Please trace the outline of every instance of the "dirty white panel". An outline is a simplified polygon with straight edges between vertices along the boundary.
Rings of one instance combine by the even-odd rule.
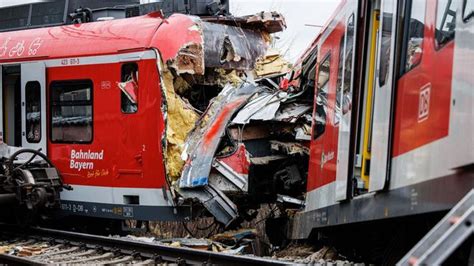
[[[341,201],[347,199],[348,195],[348,184],[352,178],[349,174],[349,169],[351,154],[349,154],[350,148],[351,125],[352,113],[353,81],[353,75],[355,52],[355,31],[356,27],[355,12],[349,16],[346,22],[345,41],[343,49],[343,55],[342,86],[340,96],[340,107],[334,112],[339,112],[341,118],[339,124],[338,147],[336,181],[336,200]],[[350,69],[345,68],[350,67]]]
[[[391,0],[382,0],[381,25],[379,30],[376,80],[374,96],[373,129],[372,127],[372,156],[370,173],[369,192],[383,190],[389,178],[388,170],[390,155],[390,149],[392,117],[392,108],[394,90],[393,85],[393,69],[395,41],[394,35],[396,30],[396,23],[397,1]]]
[[[21,114],[22,128],[21,132],[22,138],[22,147],[26,148],[37,149],[35,150],[41,149],[43,154],[47,154],[46,147],[47,140],[46,125],[46,68],[44,62],[36,62],[34,63],[25,63],[21,64]],[[38,82],[40,86],[40,110],[38,110],[40,117],[40,137],[39,141],[28,141],[27,137],[28,131],[26,120],[27,116],[26,111],[26,87],[29,82]]]

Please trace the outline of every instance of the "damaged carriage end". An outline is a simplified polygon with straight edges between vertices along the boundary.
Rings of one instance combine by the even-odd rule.
[[[162,107],[165,129],[162,139],[167,179],[174,198],[174,203],[197,202],[208,210],[219,222],[228,225],[238,217],[238,208],[219,186],[209,183],[210,174],[217,161],[215,157],[223,136],[231,119],[236,112],[249,101],[254,94],[263,88],[244,81],[246,75],[249,80],[255,79],[247,76],[255,73],[255,66],[257,62],[264,60],[270,41],[269,34],[286,28],[283,17],[277,16],[271,21],[263,13],[256,16],[229,19],[225,17],[203,19],[196,17],[181,15],[173,15],[157,30],[158,56],[162,55],[163,63],[158,62],[162,85],[163,101]],[[171,34],[176,35],[172,43],[164,42],[163,36]],[[247,178],[242,175],[239,182],[245,183]],[[241,184],[238,188],[245,188],[248,184]],[[206,99],[202,101],[203,94]],[[177,30],[176,25],[181,26]],[[227,169],[229,173],[233,170]]]

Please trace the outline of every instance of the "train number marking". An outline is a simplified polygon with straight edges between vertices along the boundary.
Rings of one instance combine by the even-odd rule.
[[[422,122],[428,118],[429,116],[430,103],[431,85],[432,84],[428,83],[420,89],[419,98],[418,120],[419,123]]]
[[[72,58],[68,59],[62,59],[61,61],[61,65],[66,66],[75,65],[79,65],[80,63],[80,59],[78,58]]]

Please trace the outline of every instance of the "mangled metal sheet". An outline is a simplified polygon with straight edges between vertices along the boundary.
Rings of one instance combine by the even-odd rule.
[[[309,112],[311,112],[312,106],[308,104],[300,103],[292,103],[285,106],[279,110],[276,114],[274,118],[275,121],[280,121],[294,123],[305,114]]]
[[[272,33],[281,32],[287,28],[286,21],[282,14],[275,12],[266,12],[264,11],[253,15],[238,17],[226,16],[228,17],[206,17],[205,20],[209,22],[231,25],[243,28],[248,28],[256,30],[260,30],[263,32],[271,34]]]
[[[197,126],[188,136],[186,143],[186,147],[183,152],[182,159],[186,161],[181,176],[179,184],[180,188],[192,188],[204,186],[208,184],[208,179],[214,157],[222,136],[232,116],[256,93],[261,89],[250,83],[244,83],[236,88],[231,85],[227,85],[219,95],[213,100],[208,109],[200,119]]]
[[[264,56],[268,47],[266,40],[260,31],[213,23],[206,22],[202,22],[204,41],[204,60],[206,67],[239,70],[253,70],[258,59]]]
[[[198,189],[176,188],[179,194],[187,199],[196,199],[203,204],[203,205],[215,218],[219,222],[227,226],[231,224],[238,216],[238,208],[223,192],[211,185],[207,185]]]
[[[277,112],[280,107],[281,103],[285,101],[287,97],[287,93],[280,91],[265,91],[256,97],[251,101],[243,108],[239,112],[236,116],[232,121],[233,124],[246,124],[253,120],[259,120],[264,121],[273,120]]]

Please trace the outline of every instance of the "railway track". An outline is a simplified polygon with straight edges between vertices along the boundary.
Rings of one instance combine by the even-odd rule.
[[[270,265],[284,265],[284,262],[249,256],[239,256],[185,248],[179,248],[113,237],[108,237],[41,228],[30,228],[26,229],[8,225],[0,224],[0,247],[8,247],[8,252],[0,250],[0,264],[26,264],[33,265],[56,264],[96,264],[100,265],[117,264],[135,264],[139,265],[162,264],[193,265],[191,264],[211,265],[215,264],[240,265],[244,264],[249,265],[265,264]]]

